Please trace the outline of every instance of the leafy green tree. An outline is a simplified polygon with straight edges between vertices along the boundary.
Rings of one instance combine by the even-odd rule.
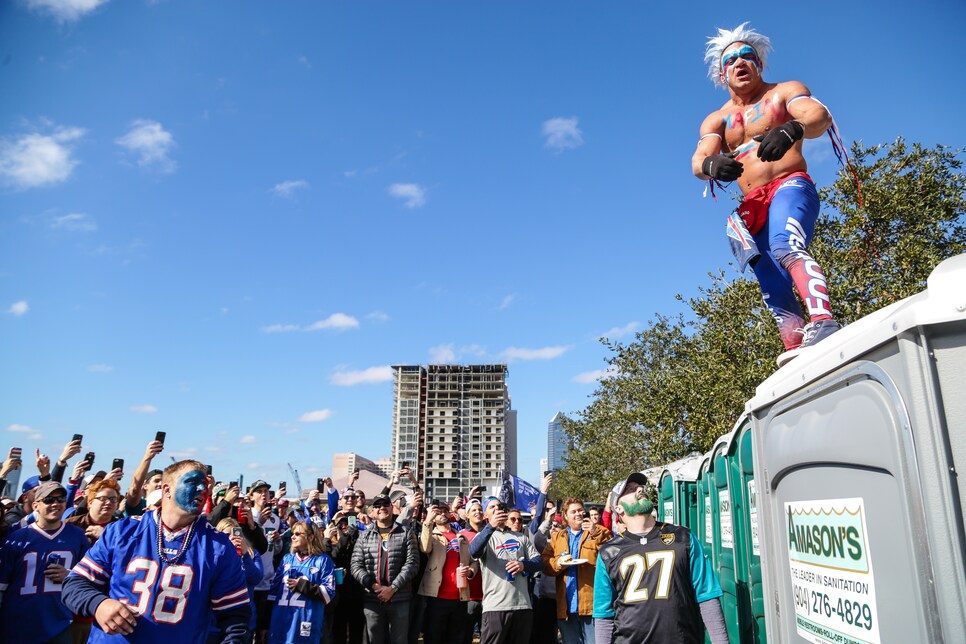
[[[764,306],[757,282],[739,277],[730,280],[719,270],[694,298],[684,299],[690,314],[673,317],[659,315],[628,344],[601,339],[610,352],[608,376],[601,380],[590,404],[565,425],[574,443],[565,468],[558,473],[551,493],[602,501],[611,487],[629,472],[666,464],[693,451],[708,451],[719,436],[731,430],[757,385],[776,369],[774,358],[783,350],[773,318]],[[825,207],[810,250],[827,272],[835,316],[847,323],[923,289],[929,272],[942,260],[966,250],[966,182],[955,152],[943,146],[928,149],[915,143],[910,149],[900,137],[895,143],[867,148],[858,143],[852,147],[853,162],[861,182],[863,202],[859,207],[854,179],[844,169],[831,187],[822,190]]]
[[[822,199],[827,207],[815,228],[819,233],[809,250],[826,269],[836,317],[844,322],[852,322],[878,309],[923,290],[929,273],[944,259],[966,251],[966,183],[956,151],[944,146],[926,148],[917,143],[910,146],[900,137],[894,143],[867,147],[857,143],[852,148],[853,162],[860,180],[863,204],[859,208],[855,181],[844,171],[831,187],[822,190]]]

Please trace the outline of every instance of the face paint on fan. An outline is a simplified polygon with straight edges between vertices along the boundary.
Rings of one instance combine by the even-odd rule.
[[[760,74],[761,71],[761,63],[756,51],[748,45],[745,45],[739,49],[723,55],[721,63],[722,70],[727,73],[730,66],[737,62],[739,58],[746,60],[752,63]]]
[[[175,502],[179,508],[188,513],[196,514],[200,511],[201,502],[199,498],[202,494],[206,486],[206,477],[204,473],[198,470],[193,469],[186,472],[179,477],[175,487],[174,496]]]

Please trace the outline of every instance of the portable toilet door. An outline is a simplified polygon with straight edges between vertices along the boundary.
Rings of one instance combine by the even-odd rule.
[[[675,507],[674,499],[675,495],[674,486],[674,478],[672,472],[666,467],[661,475],[660,482],[658,488],[658,520],[668,523],[675,523],[674,513]]]
[[[711,503],[713,484],[713,474],[708,473],[711,461],[711,452],[703,455],[698,467],[698,473],[695,485],[696,495],[696,505],[698,516],[696,523],[691,529],[697,535],[706,555],[710,560],[716,572],[718,568],[716,554],[714,550],[714,524],[711,507]],[[705,644],[711,644],[710,636],[706,631],[705,636]]]
[[[745,510],[741,515],[744,527],[743,547],[750,608],[750,624],[752,635],[750,641],[763,643],[767,641],[766,633],[764,595],[760,549],[758,511],[758,496],[754,470],[752,426],[747,417],[740,427],[736,438],[740,483],[745,493]]]
[[[703,456],[700,464],[696,483],[697,505],[699,517],[696,523],[695,530],[707,555],[711,558],[713,564],[717,567],[713,544],[714,544],[714,536],[713,519],[711,507],[711,500],[712,476],[708,473],[711,461],[711,452]]]
[[[767,631],[770,644],[793,642],[966,642],[966,479],[961,473],[966,462],[966,262],[965,254],[944,261],[929,277],[926,291],[871,313],[806,350],[763,382],[747,406],[753,418],[753,437]]]
[[[714,546],[715,560],[720,584],[723,592],[721,602],[729,637],[732,642],[740,642],[740,616],[736,572],[735,538],[731,490],[729,486],[728,463],[727,459],[733,435],[730,433],[718,439],[711,452],[711,461],[709,473],[711,481],[711,503],[715,541]]]
[[[767,641],[766,635],[759,535],[758,531],[757,498],[753,457],[752,427],[750,418],[745,414],[737,424],[731,450],[730,465],[732,495],[741,495],[741,507],[735,509],[736,531],[739,535],[737,552],[739,560],[736,572],[740,607],[742,614],[742,642],[752,642],[762,644]]]

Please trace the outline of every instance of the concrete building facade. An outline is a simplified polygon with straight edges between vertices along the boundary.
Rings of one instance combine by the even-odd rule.
[[[379,463],[389,460],[384,458],[376,462],[352,452],[347,453],[338,453],[333,455],[331,475],[333,479],[338,479],[344,477],[348,477],[357,467],[362,471],[368,471],[388,479],[391,474],[391,470],[387,473],[385,473]]]
[[[420,480],[425,482],[426,496],[450,499],[460,492],[466,493],[475,485],[486,485],[489,492],[498,489],[504,473],[517,473],[516,411],[512,409],[506,381],[508,373],[505,363],[484,365],[394,365],[394,407],[392,445],[392,459],[395,467],[400,468],[407,463],[414,468]]]

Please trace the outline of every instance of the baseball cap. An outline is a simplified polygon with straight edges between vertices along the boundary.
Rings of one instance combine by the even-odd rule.
[[[384,494],[377,494],[372,500],[372,505],[374,506],[384,502],[390,504],[392,502],[389,496]]]
[[[651,486],[645,475],[638,472],[636,472],[631,474],[623,481],[619,483],[613,488],[614,500],[618,499],[623,495],[625,490],[630,483],[635,483],[650,489]]]
[[[37,488],[40,484],[40,479],[38,475],[35,475],[28,478],[23,482],[22,487],[22,491],[21,495],[25,494],[32,489]]]
[[[162,493],[162,489],[156,489],[146,496],[145,504],[148,508],[153,506],[157,504],[161,501]]]
[[[56,481],[47,481],[37,486],[35,499],[39,500],[45,498],[51,494],[58,491],[62,491],[66,493],[66,490],[62,484]]]
[[[212,491],[212,497],[215,498],[226,493],[227,489],[227,483],[220,482],[213,486]]]
[[[288,499],[284,498],[282,498],[277,501],[277,506],[282,507],[286,507],[290,504],[289,503]]]
[[[350,486],[343,488],[340,493],[340,497],[346,496],[347,494],[352,493],[354,496],[356,493],[355,489],[351,486]]]
[[[250,493],[261,487],[270,488],[270,484],[263,480],[258,479],[252,484],[249,489],[249,493]]]

